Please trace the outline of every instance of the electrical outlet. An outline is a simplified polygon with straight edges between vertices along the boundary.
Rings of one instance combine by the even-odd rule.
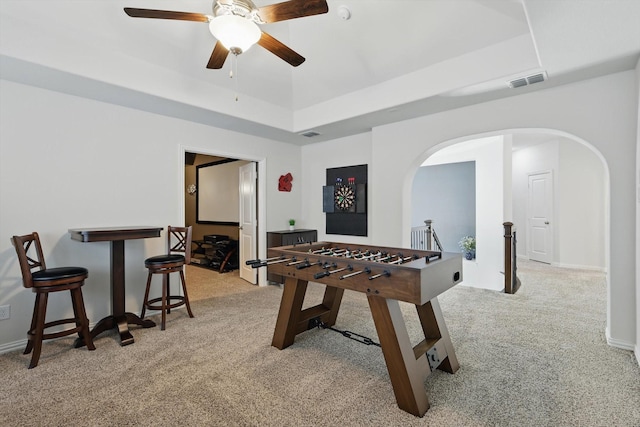
[[[0,306],[0,320],[10,319],[10,305],[3,305],[5,306]]]

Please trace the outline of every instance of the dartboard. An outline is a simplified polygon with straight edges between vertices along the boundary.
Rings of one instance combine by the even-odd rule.
[[[347,211],[354,203],[355,201],[355,194],[352,186],[348,185],[341,185],[336,188],[334,196],[335,200],[335,204],[339,209]]]

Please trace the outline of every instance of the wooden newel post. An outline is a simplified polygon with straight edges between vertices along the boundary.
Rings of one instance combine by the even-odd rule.
[[[432,250],[432,239],[433,233],[432,224],[433,220],[429,219],[424,221],[427,229],[426,232],[427,235],[426,250]]]
[[[513,245],[512,241],[513,237],[512,232],[513,222],[503,222],[504,230],[504,263],[505,271],[504,269],[505,281],[505,293],[513,293],[513,278],[512,267],[512,251]]]

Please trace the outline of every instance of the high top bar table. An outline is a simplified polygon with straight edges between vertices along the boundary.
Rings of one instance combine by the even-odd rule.
[[[142,319],[134,313],[125,312],[125,268],[124,245],[125,240],[159,237],[163,227],[141,226],[127,226],[121,227],[84,228],[69,229],[71,239],[82,242],[94,242],[109,241],[111,245],[110,263],[111,267],[111,286],[112,314],[99,321],[91,331],[92,338],[107,330],[117,328],[119,333],[121,346],[132,344],[135,340],[129,330],[128,324],[134,324],[147,328],[156,326],[154,321]],[[79,338],[75,343],[76,347],[84,345],[83,341]]]

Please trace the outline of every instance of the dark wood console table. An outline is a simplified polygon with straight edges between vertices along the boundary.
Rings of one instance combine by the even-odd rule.
[[[132,344],[134,339],[128,328],[129,323],[147,328],[156,326],[154,321],[142,319],[135,314],[125,311],[125,269],[124,244],[125,240],[159,237],[163,227],[139,226],[122,227],[87,228],[69,229],[71,239],[82,242],[94,242],[109,241],[111,245],[111,254],[110,258],[111,268],[111,284],[112,314],[99,321],[91,331],[92,338],[109,329],[118,328],[121,346]],[[77,347],[84,345],[83,340],[79,339],[75,342]]]

